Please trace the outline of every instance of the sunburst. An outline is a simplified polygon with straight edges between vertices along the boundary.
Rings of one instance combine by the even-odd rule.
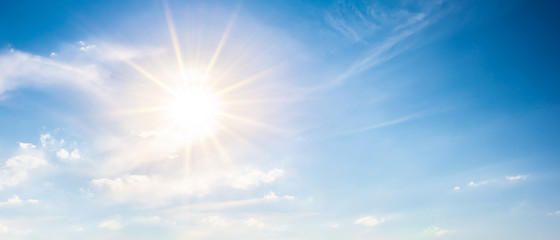
[[[243,138],[242,130],[249,128],[263,129],[267,131],[277,131],[278,127],[243,114],[258,109],[257,105],[271,101],[246,94],[240,90],[247,89],[253,83],[271,76],[277,70],[277,66],[264,67],[251,74],[232,74],[236,66],[245,67],[242,59],[227,59],[231,66],[223,67],[216,71],[216,65],[225,59],[220,57],[224,49],[236,17],[236,12],[227,24],[223,33],[212,51],[206,53],[200,49],[188,52],[195,55],[184,55],[182,47],[189,49],[193,46],[181,45],[169,6],[163,1],[172,46],[175,57],[157,60],[173,72],[151,71],[156,67],[127,60],[128,65],[138,73],[142,82],[149,80],[154,88],[160,88],[140,97],[141,100],[133,104],[139,107],[118,110],[118,114],[124,114],[144,118],[142,127],[158,133],[153,140],[153,145],[160,143],[175,145],[183,149],[184,156],[189,160],[193,147],[203,144],[200,148],[205,151],[211,146],[225,159],[231,160],[223,143],[226,138],[234,138],[244,143],[251,142]],[[173,68],[168,66],[178,66]]]

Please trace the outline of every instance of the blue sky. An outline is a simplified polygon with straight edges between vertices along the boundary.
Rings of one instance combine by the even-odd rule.
[[[0,14],[0,239],[272,239],[558,239],[560,219],[560,113],[558,5],[547,1],[244,1],[23,1],[1,1]]]

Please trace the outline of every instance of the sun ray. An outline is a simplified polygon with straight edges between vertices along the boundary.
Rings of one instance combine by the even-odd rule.
[[[169,30],[170,35],[175,52],[175,53],[180,70],[183,78],[185,77],[183,60],[181,48],[178,39],[175,26],[173,19],[172,13],[169,7],[167,0],[162,0],[163,5]]]
[[[238,7],[235,9],[233,14],[220,40],[208,65],[206,70],[205,75],[208,76],[217,60],[222,50],[222,49],[226,42],[230,32],[235,22],[238,13],[240,8],[238,4]]]
[[[234,53],[235,57],[236,55],[235,61],[232,61],[226,65],[229,66],[225,70],[221,71],[221,74],[217,77],[215,76],[211,79],[215,82],[212,84],[219,83],[223,79],[229,77],[233,69],[239,71],[245,68],[256,65],[261,61],[266,58],[267,55],[271,52],[270,48],[260,52],[259,56],[254,56],[254,53],[250,53],[249,51],[242,51]],[[242,44],[238,49],[242,49],[244,44]],[[237,64],[241,62],[243,64]],[[279,67],[278,65],[275,67]],[[246,41],[249,42],[251,41]]]
[[[175,91],[174,91],[168,86],[157,78],[141,67],[131,61],[127,60],[125,60],[126,62],[127,63],[140,73],[146,77],[151,80],[159,86],[168,92],[174,95],[177,95]]]
[[[292,102],[295,100],[292,98],[270,98],[268,99],[255,99],[235,100],[230,100],[222,101],[220,105],[227,106],[246,105],[250,105],[266,103],[275,103],[288,102]]]
[[[252,149],[256,151],[260,151],[260,148],[255,145],[255,144],[235,131],[229,128],[223,124],[217,123],[218,127],[230,136],[236,139]]]
[[[244,86],[257,80],[263,79],[264,78],[270,74],[277,70],[278,66],[274,67],[271,67],[244,79],[236,83],[221,89],[216,92],[215,95],[218,96],[222,95]]]
[[[248,124],[262,128],[272,132],[285,132],[277,127],[267,124],[254,120],[234,115],[229,113],[223,112],[219,112],[218,114],[227,118],[231,119]]]
[[[231,158],[229,156],[226,152],[224,148],[217,138],[215,136],[211,136],[210,138],[214,144],[215,145],[222,156],[227,162],[231,162]]]
[[[169,109],[169,107],[145,107],[143,108],[133,109],[117,111],[108,113],[110,115],[127,115],[134,114],[147,113],[160,111],[164,111]]]

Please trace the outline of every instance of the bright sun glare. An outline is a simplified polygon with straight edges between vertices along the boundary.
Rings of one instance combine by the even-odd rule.
[[[257,87],[252,83],[265,79],[276,70],[277,66],[264,64],[263,66],[253,63],[239,67],[246,62],[241,60],[253,53],[262,52],[249,49],[243,49],[242,53],[237,53],[238,49],[234,50],[235,58],[230,55],[221,55],[235,16],[231,20],[217,44],[214,52],[206,52],[204,47],[195,47],[187,45],[192,51],[183,51],[173,21],[169,7],[165,4],[165,10],[173,49],[168,54],[175,54],[174,58],[170,55],[163,55],[156,61],[151,60],[139,64],[133,59],[125,61],[141,75],[141,80],[149,80],[153,85],[139,91],[138,97],[131,98],[132,108],[116,111],[121,114],[132,114],[136,118],[140,118],[138,126],[125,126],[139,132],[147,132],[149,136],[154,136],[153,143],[162,144],[169,146],[175,145],[189,149],[195,145],[204,148],[212,144],[225,155],[221,142],[230,139],[235,139],[245,143],[244,131],[251,127],[269,131],[278,131],[275,127],[261,121],[263,114],[255,112],[266,99],[256,91]],[[164,66],[158,65],[164,62]],[[157,90],[151,89],[155,86]]]
[[[168,116],[175,126],[176,130],[183,132],[187,132],[191,137],[202,137],[206,135],[212,134],[215,130],[217,123],[217,118],[220,111],[220,103],[217,97],[209,90],[203,87],[190,87],[179,92],[175,98],[172,98],[168,106]]]

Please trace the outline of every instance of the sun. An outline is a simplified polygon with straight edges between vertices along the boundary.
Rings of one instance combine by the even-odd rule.
[[[162,148],[184,153],[186,159],[198,154],[222,154],[224,159],[228,159],[227,148],[234,144],[244,144],[253,149],[252,139],[268,133],[285,133],[275,125],[283,116],[277,119],[269,117],[279,109],[277,105],[291,100],[279,95],[284,86],[273,80],[278,78],[277,74],[285,67],[282,61],[269,58],[275,50],[268,46],[247,45],[250,41],[230,39],[233,43],[226,45],[235,17],[230,20],[222,33],[211,33],[210,37],[200,35],[200,42],[195,42],[186,35],[188,40],[180,40],[175,27],[170,9],[166,6],[166,14],[172,46],[155,51],[148,57],[121,57],[124,62],[134,70],[119,96],[120,101],[115,102],[116,109],[111,114],[118,118],[126,116],[127,121],[123,121],[123,129],[145,139],[149,148]]]
[[[187,135],[192,138],[201,138],[213,134],[216,130],[219,119],[219,114],[222,108],[221,103],[217,95],[207,87],[201,86],[195,86],[193,87],[188,87],[180,90],[167,102],[165,114],[167,119],[167,122],[173,125],[174,130]]]

